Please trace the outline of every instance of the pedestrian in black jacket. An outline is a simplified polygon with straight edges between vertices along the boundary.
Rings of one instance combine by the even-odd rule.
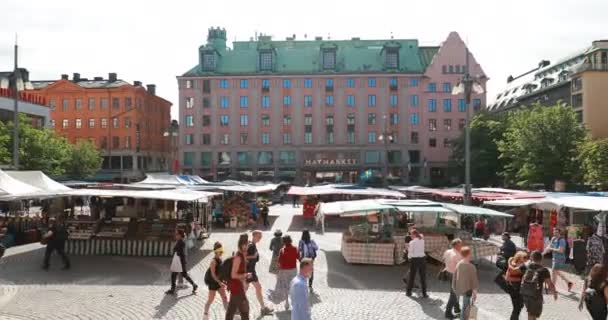
[[[171,289],[165,292],[167,294],[175,294],[177,276],[180,272],[185,280],[186,279],[193,287],[192,292],[195,295],[198,287],[190,277],[187,272],[185,251],[186,245],[184,240],[185,236],[185,232],[182,230],[178,230],[176,234],[176,242],[173,251],[174,252],[173,259],[171,266]]]
[[[69,269],[71,265],[69,260],[64,250],[66,240],[68,239],[68,233],[62,217],[59,217],[54,223],[47,233],[43,236],[43,240],[47,242],[47,245],[44,257],[43,266],[43,270],[48,270],[50,265],[50,257],[53,251],[57,251],[63,261],[64,265],[63,269],[65,270]]]

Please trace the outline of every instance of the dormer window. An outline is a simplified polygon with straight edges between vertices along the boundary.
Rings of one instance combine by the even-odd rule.
[[[323,70],[335,70],[336,66],[336,50],[334,49],[323,49],[322,54],[322,62]]]
[[[211,52],[207,52],[203,54],[203,56],[202,67],[204,71],[215,71],[216,67],[216,57],[215,53]]]
[[[385,63],[386,67],[390,69],[398,69],[399,67],[399,49],[397,48],[388,48],[386,52]]]
[[[272,71],[273,69],[273,55],[272,51],[268,50],[264,50],[266,51],[260,51],[259,56],[260,71]]]

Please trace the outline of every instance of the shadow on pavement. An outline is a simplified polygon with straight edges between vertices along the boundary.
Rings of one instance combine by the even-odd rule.
[[[442,305],[443,303],[441,299],[437,299],[429,298],[426,299],[414,296],[413,295],[412,300],[419,304],[424,314],[433,319],[444,319],[445,310],[443,310]]]
[[[164,319],[167,314],[170,310],[172,308],[179,302],[179,300],[195,296],[194,294],[185,295],[183,296],[179,296],[169,295],[165,294],[159,304],[155,308],[156,312],[153,318],[156,319]]]
[[[356,217],[350,218],[343,218],[336,216],[326,216],[325,221],[325,232],[337,232],[341,233],[347,230],[350,226],[364,223],[365,219]],[[301,214],[293,216],[293,217],[290,225],[288,231],[300,231],[304,229],[316,230],[314,223],[314,219],[310,218],[305,218]]]

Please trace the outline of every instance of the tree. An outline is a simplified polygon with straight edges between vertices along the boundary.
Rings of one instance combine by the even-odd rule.
[[[581,164],[584,183],[591,186],[596,189],[603,190],[608,186],[608,139],[593,140],[589,139],[580,145],[579,150],[579,161]]]
[[[578,146],[584,141],[586,134],[584,127],[577,121],[575,113],[571,108],[558,105],[549,107],[536,106],[518,111],[510,115],[507,128],[502,139],[497,143],[501,160],[506,164],[502,172],[507,184],[524,187],[536,184],[542,184],[550,190],[556,180],[562,180],[566,182],[576,182],[579,177],[580,169],[577,160]]]
[[[101,168],[102,158],[99,152],[91,142],[87,140],[82,140],[71,146],[69,160],[67,161],[66,174],[72,178],[82,178],[91,176],[97,172]]]
[[[503,162],[499,160],[499,153],[497,143],[501,139],[506,127],[506,121],[502,117],[485,113],[480,113],[471,120],[471,183],[475,186],[496,186],[501,185],[501,179],[497,173],[501,171],[503,167]],[[465,140],[463,131],[460,137],[452,142],[452,155],[450,161],[450,167],[455,170],[460,178],[464,181],[464,171],[465,165],[464,160]]]

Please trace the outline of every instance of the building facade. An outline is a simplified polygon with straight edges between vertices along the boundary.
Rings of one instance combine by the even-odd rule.
[[[102,171],[94,178],[98,180],[117,181],[132,181],[142,179],[145,172],[167,170],[170,154],[169,139],[163,135],[171,124],[170,113],[171,103],[155,94],[155,85],[148,85],[145,89],[138,80],[131,84],[117,78],[116,73],[110,73],[107,79],[96,77],[92,79],[81,78],[79,73],[74,73],[72,79],[63,74],[60,80],[46,81],[32,81],[33,88],[31,92],[44,98],[52,115],[50,126],[73,143],[86,139],[94,143],[102,153],[103,159]]]
[[[464,129],[466,106],[463,97],[451,96],[452,88],[465,74],[466,48],[457,33],[451,33],[441,46],[419,46],[417,40],[363,40],[356,38],[349,40],[297,40],[274,41],[268,36],[241,42],[234,42],[232,50],[226,47],[226,30],[213,28],[209,30],[207,45],[200,46],[197,65],[179,78],[180,158],[183,171],[200,175],[208,179],[219,180],[230,178],[264,180],[284,180],[300,184],[324,182],[356,182],[362,177],[381,177],[386,169],[389,178],[411,183],[438,183],[447,178],[446,169],[451,149],[449,143]],[[471,75],[482,77],[485,86],[485,75],[473,56],[469,54]],[[472,104],[476,110],[485,105],[485,94],[473,96]]]
[[[509,77],[506,89],[502,91],[496,96],[495,101],[488,105],[488,111],[498,113],[506,112],[537,104],[548,106],[559,104],[573,107],[579,120],[584,124],[593,138],[608,138],[608,127],[606,123],[608,119],[608,91],[604,89],[608,87],[608,40],[593,41],[591,46],[582,50],[575,54],[564,58],[554,64],[544,60],[535,68],[517,77]]]
[[[19,92],[18,99],[18,107],[19,113],[26,115],[34,127],[40,128],[49,127],[51,120],[50,110],[46,105],[45,99],[37,95],[26,92]],[[13,71],[6,72],[0,72],[0,121],[5,122],[12,122],[14,119],[14,93],[11,89],[10,82]],[[24,85],[24,89],[31,89],[31,84],[29,81],[29,73],[27,69],[21,68],[20,71]]]

